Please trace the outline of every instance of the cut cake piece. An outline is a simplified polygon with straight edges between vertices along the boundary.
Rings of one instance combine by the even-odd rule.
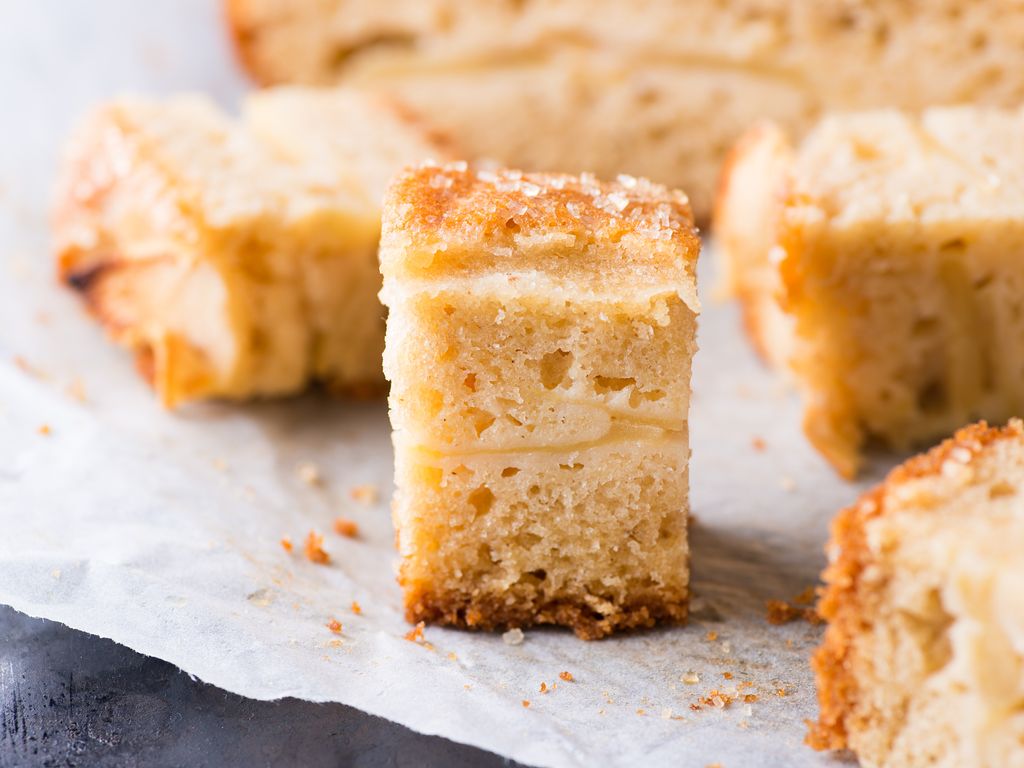
[[[165,405],[206,397],[237,399],[295,393],[317,380],[332,389],[349,392],[383,390],[381,367],[385,313],[377,298],[381,280],[376,258],[382,191],[391,175],[405,165],[444,155],[444,149],[414,123],[379,99],[350,91],[289,88],[268,90],[247,99],[243,121],[232,120],[201,97],[181,97],[162,102],[130,98],[101,107],[84,122],[69,144],[56,192],[53,225],[60,277],[79,290],[116,341],[131,348]]]
[[[1005,428],[989,428],[984,422],[962,429],[950,440],[894,470],[884,482],[838,515],[832,526],[825,590],[818,610],[829,623],[823,644],[814,657],[821,713],[807,740],[818,749],[853,749],[863,765],[879,768],[946,767],[1006,768],[1024,765],[1024,561],[1024,423],[1013,419]]]
[[[700,245],[685,196],[646,181],[624,176],[615,184],[597,182],[592,176],[475,172],[459,165],[427,165],[398,177],[386,199],[381,247],[382,299],[389,309],[385,356],[396,454],[395,522],[402,559],[400,575],[409,619],[480,628],[553,624],[570,626],[583,638],[598,638],[615,630],[685,619],[688,593],[687,536],[688,400],[698,310],[694,271]]]
[[[687,190],[699,220],[709,215],[719,168],[729,148],[755,120],[773,119],[800,136],[825,112],[888,108],[918,110],[940,104],[978,103],[1012,108],[1024,102],[1024,6],[1002,0],[827,2],[780,0],[641,0],[532,0],[528,2],[466,2],[435,0],[224,0],[231,31],[243,64],[261,83],[342,83],[388,93],[401,99],[454,137],[469,158],[488,157],[525,170],[592,171],[608,177],[623,171]]]
[[[856,473],[863,444],[872,437],[898,450],[932,440],[978,418],[1004,420],[1021,412],[1024,400],[1024,262],[1014,256],[1024,251],[1024,112],[958,108],[932,109],[917,117],[891,111],[838,115],[826,119],[794,150],[782,130],[770,125],[756,126],[738,146],[724,176],[715,222],[731,289],[742,301],[747,326],[758,347],[775,363],[791,369],[805,399],[804,429],[813,443],[845,477]]]

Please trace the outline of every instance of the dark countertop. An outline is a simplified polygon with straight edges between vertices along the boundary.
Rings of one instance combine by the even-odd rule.
[[[271,703],[251,700],[195,680],[168,663],[135,653],[124,646],[47,621],[32,618],[0,605],[0,766],[228,766],[358,766],[365,768],[392,766],[442,766],[454,768],[485,768],[516,765],[493,754],[436,737],[428,737],[391,722],[340,704],[317,704],[291,699]]]

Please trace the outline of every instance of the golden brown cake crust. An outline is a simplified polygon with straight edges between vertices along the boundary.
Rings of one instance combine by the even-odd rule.
[[[857,502],[841,511],[832,523],[829,549],[835,553],[823,575],[826,585],[818,605],[819,615],[829,623],[823,642],[811,659],[816,678],[820,710],[818,723],[812,723],[806,742],[817,750],[848,748],[847,736],[856,727],[849,721],[855,714],[859,690],[853,668],[853,639],[863,632],[865,619],[862,611],[861,576],[872,560],[865,536],[866,525],[871,520],[886,514],[886,499],[895,487],[910,481],[941,474],[944,463],[953,457],[961,464],[972,463],[988,446],[1005,439],[1019,439],[1024,433],[1024,422],[1014,419],[1004,427],[992,427],[982,421],[959,430],[954,435],[929,451],[913,458],[891,471],[883,482],[863,495]]]
[[[667,595],[635,596],[629,603],[617,607],[615,612],[607,615],[599,613],[585,603],[556,600],[534,606],[521,603],[510,604],[493,596],[475,596],[453,593],[443,594],[409,593],[406,600],[406,618],[411,623],[422,622],[485,631],[543,625],[552,625],[570,627],[581,640],[597,640],[623,630],[649,628],[659,624],[686,624],[688,612],[688,596],[684,594],[674,599]]]

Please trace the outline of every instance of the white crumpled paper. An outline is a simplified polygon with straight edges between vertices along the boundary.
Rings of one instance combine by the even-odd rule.
[[[690,625],[587,643],[564,631],[528,630],[521,645],[508,645],[501,636],[426,628],[427,647],[404,639],[388,500],[392,460],[385,404],[343,404],[317,396],[275,403],[191,406],[173,414],[161,411],[124,352],[109,345],[73,297],[55,284],[47,243],[45,205],[58,147],[73,117],[93,102],[125,90],[155,92],[202,88],[230,106],[243,86],[222,33],[218,0],[42,0],[32,3],[0,0],[0,82],[6,95],[0,168],[0,601],[169,661],[201,679],[246,696],[344,702],[426,733],[442,735],[536,765],[826,765],[832,760],[802,745],[805,723],[817,710],[807,658],[821,631],[802,621],[776,628],[765,620],[765,600],[792,597],[817,580],[828,519],[859,490],[838,480],[800,436],[798,403],[756,361],[741,334],[734,307],[709,305],[702,318],[691,415],[694,614]],[[297,553],[310,528],[322,532],[333,563],[315,566]],[[357,521],[362,535],[354,541],[331,533],[331,520],[340,513]],[[350,497],[353,486],[380,488],[380,500],[368,505]],[[714,690],[740,693],[727,707],[699,703]],[[298,467],[311,462],[320,470],[323,484],[308,485]],[[714,254],[705,254],[702,270],[706,288]],[[298,551],[289,555],[278,542],[288,535]],[[333,618],[344,624],[339,636],[324,626]]]

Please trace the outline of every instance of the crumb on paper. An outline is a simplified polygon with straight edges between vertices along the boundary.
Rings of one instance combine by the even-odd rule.
[[[559,675],[559,679],[566,682],[574,682],[574,676],[568,671],[562,671]]]
[[[453,651],[450,651],[447,655],[447,659],[454,662],[458,660],[457,654]]]
[[[52,434],[52,430],[49,424],[45,424],[40,425],[37,430],[40,435],[47,436]]]
[[[81,378],[75,377],[66,388],[66,393],[73,399],[80,403],[84,403],[87,402],[87,395],[84,383]]]
[[[323,536],[311,530],[307,536],[304,546],[304,550],[306,558],[313,563],[322,564],[328,564],[330,561],[330,556],[323,548]]]
[[[757,702],[758,698],[757,694],[752,693],[743,695],[743,701],[747,704]]]
[[[280,544],[285,551],[290,553],[294,550],[294,546],[290,538],[291,537],[281,537]]]
[[[758,452],[764,452],[767,447],[765,440],[759,436],[754,436],[751,442],[753,449]]]
[[[783,475],[780,479],[780,486],[783,490],[787,492],[791,492],[795,490],[797,486],[795,480],[791,476],[787,475]]]
[[[353,500],[369,506],[375,504],[380,496],[378,490],[375,485],[368,484],[356,485],[350,489],[350,495]]]
[[[351,612],[356,615],[362,615],[362,610],[361,606],[358,601],[352,601],[350,608]]]
[[[707,632],[706,637],[707,641],[712,642],[716,641],[718,638],[718,633],[712,630]]]
[[[789,694],[785,687],[779,687],[776,691],[776,696],[781,697],[785,697]]]
[[[502,634],[502,641],[507,645],[514,646],[521,645],[526,637],[520,628],[513,628]]]
[[[766,605],[766,620],[773,625],[781,625],[789,623],[798,619],[802,619],[814,625],[820,624],[824,621],[813,607],[803,607],[780,600],[767,600]]]
[[[411,642],[422,643],[424,642],[424,634],[425,622],[420,621],[410,630],[404,635],[404,639]]]
[[[310,462],[300,464],[297,468],[297,473],[302,482],[311,487],[320,487],[323,483],[323,479],[319,468],[314,464]]]
[[[700,678],[698,674],[692,671],[689,671],[681,677],[681,681],[689,685],[697,684],[700,682]]]
[[[530,700],[525,699],[521,701],[523,708],[529,708],[531,704]]]
[[[645,716],[646,714],[645,710],[641,708],[636,709],[636,714],[640,716]]]
[[[342,632],[343,626],[341,622],[336,619],[332,618],[326,625],[331,632],[335,634],[339,634]]]
[[[735,695],[725,691],[721,691],[717,689],[713,689],[705,695],[701,697],[695,702],[690,704],[690,709],[694,711],[700,711],[709,707],[720,710],[728,708],[735,699]]]
[[[539,691],[542,695],[548,693],[550,689],[548,687],[545,681],[540,682]]]
[[[335,532],[342,536],[349,538],[356,538],[359,533],[358,524],[354,521],[339,515],[334,521],[333,526]]]
[[[725,680],[730,680],[734,677],[733,673],[727,671],[722,673]]]

